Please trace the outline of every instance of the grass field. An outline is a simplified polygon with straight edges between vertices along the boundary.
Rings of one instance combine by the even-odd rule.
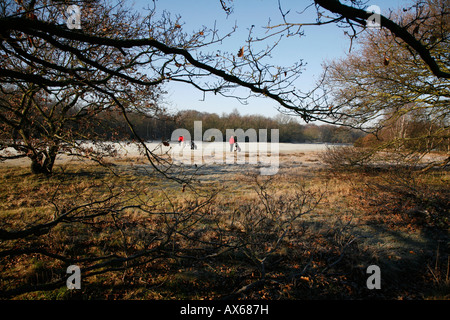
[[[229,297],[243,299],[449,299],[449,173],[444,170],[418,174],[405,169],[375,169],[331,170],[321,162],[321,151],[309,150],[304,152],[293,151],[279,153],[279,172],[272,176],[259,176],[256,166],[231,164],[181,167],[183,176],[192,178],[188,185],[159,176],[143,159],[136,156],[114,160],[108,168],[88,161],[59,161],[52,176],[32,175],[25,163],[0,163],[0,229],[8,231],[30,230],[33,226],[51,223],[47,229],[0,242],[0,291],[9,299],[220,299]],[[72,264],[80,265],[82,272],[82,290],[68,290],[64,282],[66,267]],[[367,289],[367,267],[375,264],[381,269],[381,289]]]

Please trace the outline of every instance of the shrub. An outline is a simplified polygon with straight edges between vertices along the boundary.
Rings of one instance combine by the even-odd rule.
[[[371,160],[374,154],[372,150],[364,148],[358,148],[351,146],[333,146],[331,147],[327,147],[327,151],[321,155],[321,161],[326,164],[330,166],[334,169],[342,169],[349,168],[357,166],[361,167],[367,165]]]

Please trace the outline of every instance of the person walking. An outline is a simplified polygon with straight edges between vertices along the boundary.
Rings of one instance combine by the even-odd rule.
[[[180,145],[183,150],[185,145],[184,139],[184,136],[179,136],[178,140],[179,144]]]
[[[230,152],[232,152],[234,147],[235,141],[234,136],[231,136],[229,140],[230,148]]]

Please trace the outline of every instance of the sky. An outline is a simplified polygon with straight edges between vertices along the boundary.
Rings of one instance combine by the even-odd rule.
[[[235,53],[244,45],[248,35],[249,28],[253,25],[262,34],[270,19],[272,26],[282,22],[282,17],[279,9],[278,0],[233,0],[234,8],[233,13],[227,16],[221,7],[219,0],[197,0],[193,1],[179,0],[156,0],[156,13],[160,14],[165,10],[171,13],[172,17],[179,15],[183,24],[183,31],[194,32],[200,30],[203,26],[210,27],[216,26],[222,34],[229,32],[237,24],[238,30],[220,46],[220,50]],[[269,63],[274,65],[289,66],[300,60],[307,64],[296,84],[302,91],[310,90],[322,72],[322,63],[327,60],[343,57],[349,52],[350,42],[348,36],[344,35],[344,30],[333,24],[320,26],[308,26],[303,29],[306,34],[302,37],[284,38]],[[167,84],[165,88],[168,92],[166,99],[169,109],[174,112],[189,109],[217,114],[230,113],[236,108],[241,115],[248,114],[257,114],[269,117],[275,117],[279,113],[278,109],[279,105],[273,100],[266,98],[252,98],[248,100],[248,104],[244,105],[236,99],[224,97],[210,93],[205,95],[191,86],[172,82]],[[295,22],[314,22],[316,18],[316,10],[312,6],[300,15],[298,13],[311,3],[311,0],[280,0],[281,6],[284,12],[291,10],[286,21]],[[403,7],[412,1],[404,0],[368,0],[367,5],[378,5],[384,15],[387,11]],[[135,9],[148,6],[148,1],[140,0],[135,0]],[[352,51],[357,48],[353,46]]]

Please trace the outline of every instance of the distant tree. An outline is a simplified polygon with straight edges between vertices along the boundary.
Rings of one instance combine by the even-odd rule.
[[[291,116],[283,114],[280,114],[275,117],[275,121],[276,121],[279,129],[280,141],[285,142],[303,142],[304,140],[303,131],[302,126],[298,123],[297,119]]]

